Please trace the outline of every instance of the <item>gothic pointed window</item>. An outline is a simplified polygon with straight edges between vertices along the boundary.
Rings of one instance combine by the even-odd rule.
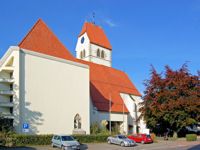
[[[76,114],[74,118],[74,129],[81,129],[81,118],[79,114]]]
[[[80,55],[81,60],[83,58],[83,54],[81,50]]]
[[[101,50],[97,49],[97,57],[100,57],[100,51]]]
[[[83,50],[83,57],[85,57],[85,50]]]
[[[105,56],[105,54],[103,50],[101,53],[101,58],[104,58]]]

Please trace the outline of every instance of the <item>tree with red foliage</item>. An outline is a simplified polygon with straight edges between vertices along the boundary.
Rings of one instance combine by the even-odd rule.
[[[189,72],[187,68],[187,64],[185,64],[178,70],[174,71],[168,66],[166,65],[164,74],[158,74],[153,66],[151,72],[151,78],[145,81],[144,85],[147,87],[144,93],[144,100],[141,104],[140,112],[141,112],[139,119],[144,117],[144,119],[147,123],[147,127],[154,131],[155,131],[156,127],[158,126],[165,130],[168,128],[174,131],[174,136],[177,137],[177,133],[182,129],[183,129],[187,126],[197,125],[200,120],[200,72],[198,72],[198,75],[193,75]]]

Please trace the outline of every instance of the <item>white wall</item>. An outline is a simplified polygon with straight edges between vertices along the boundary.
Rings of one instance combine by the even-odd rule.
[[[20,90],[25,93],[21,98],[22,118],[21,122],[25,123],[29,123],[30,128],[30,132],[27,134],[48,134],[52,133],[63,134],[71,134],[74,127],[74,118],[77,113],[81,116],[82,120],[82,128],[88,135],[90,132],[90,120],[89,107],[90,103],[89,98],[89,68],[85,65],[80,65],[73,63],[69,61],[59,61],[51,59],[42,54],[36,55],[27,51],[21,54],[21,62],[24,62],[23,66],[21,66],[21,86]]]
[[[141,97],[142,96],[131,95],[131,97],[130,96],[129,94],[124,93],[120,93],[121,96],[126,106],[130,113],[129,114],[128,119],[128,123],[129,125],[133,125],[134,128],[133,129],[134,131],[132,132],[136,133],[136,112],[137,110],[137,117],[139,117],[141,113],[139,111],[139,107],[140,109],[139,103],[143,101]],[[143,119],[139,121],[138,124],[138,125],[140,128],[139,132],[141,132],[142,133],[145,128],[146,130],[146,124],[144,120]],[[136,111],[135,108],[135,104],[137,105],[137,109]],[[135,101],[134,102],[131,98],[132,97]]]
[[[75,48],[76,54],[76,58],[81,59],[80,56],[81,51],[85,50],[86,54],[85,52],[86,57],[83,58],[83,60],[89,61],[89,57],[90,53],[89,55],[90,51],[90,43],[89,39],[87,35],[87,33],[85,33],[79,37],[77,41],[76,50]],[[81,40],[83,36],[84,38],[84,43],[81,43]]]
[[[82,58],[82,60],[88,61],[103,65],[111,67],[111,50],[105,48],[94,44],[90,43],[90,41],[88,37],[86,32],[78,38],[76,47],[75,52],[76,50],[76,58],[81,59],[80,56],[81,51],[85,50],[85,57]],[[98,48],[101,52],[103,50],[105,53],[105,58],[101,58],[97,57],[97,52]],[[84,38],[84,43],[81,43],[81,40],[83,36]]]
[[[111,112],[111,113],[104,111],[98,111],[95,109],[94,108],[92,104],[92,101],[91,103],[91,116],[90,114],[91,118],[91,126],[92,124],[92,123],[96,121],[100,124],[101,124],[101,121],[104,120],[109,121],[107,122],[112,121],[118,121],[122,122],[121,128],[125,127],[124,128],[125,133],[128,133],[128,114],[124,113],[123,115],[123,113]],[[123,124],[123,120],[124,122],[124,127]]]
[[[111,67],[111,50],[107,49],[97,45],[93,44],[91,44],[91,55],[92,53],[91,62],[92,62],[103,65]],[[101,53],[102,49],[105,53],[105,58],[101,58],[97,57],[97,50],[99,49]]]

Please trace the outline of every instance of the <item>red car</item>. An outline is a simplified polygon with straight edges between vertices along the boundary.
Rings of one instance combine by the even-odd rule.
[[[134,140],[136,142],[141,142],[142,144],[147,143],[152,143],[153,141],[150,135],[144,134],[137,134],[136,136],[132,135],[133,136],[128,136],[128,138]]]

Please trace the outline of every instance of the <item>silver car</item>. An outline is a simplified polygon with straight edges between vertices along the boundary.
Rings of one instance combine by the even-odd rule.
[[[127,138],[123,135],[116,135],[112,136],[109,136],[107,139],[108,143],[110,144],[114,143],[112,144],[117,144],[123,146],[135,146],[136,145],[135,141]]]
[[[67,150],[80,149],[80,145],[79,142],[76,141],[72,136],[66,135],[54,135],[52,139],[52,147],[58,147],[62,149],[63,150]]]

